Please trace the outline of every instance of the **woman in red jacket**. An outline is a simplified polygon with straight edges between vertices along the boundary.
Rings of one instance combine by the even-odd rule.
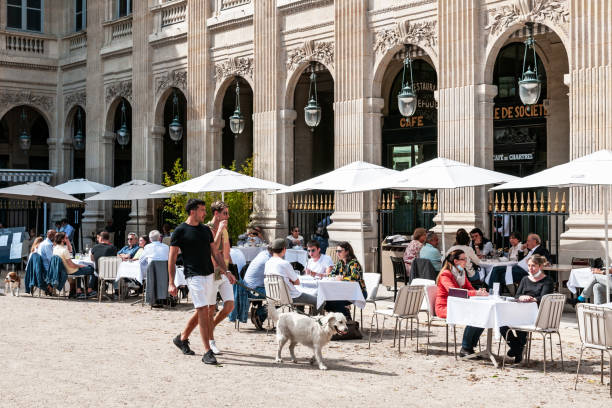
[[[475,290],[470,283],[466,276],[466,271],[465,267],[467,260],[466,254],[461,250],[455,250],[448,255],[437,279],[437,283],[438,291],[435,304],[436,317],[446,318],[447,314],[447,305],[448,293],[450,288],[459,288],[468,290],[468,296],[488,296],[487,291],[483,289]],[[473,353],[474,344],[477,344],[478,340],[483,329],[469,326],[467,326],[464,333],[460,355],[464,356]]]

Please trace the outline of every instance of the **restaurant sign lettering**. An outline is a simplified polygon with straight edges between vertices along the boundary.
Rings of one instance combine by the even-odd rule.
[[[496,106],[494,109],[494,120],[510,120],[534,118],[540,118],[544,117],[548,115],[547,111],[543,104],[538,104],[534,105],[528,106],[523,105],[511,106]]]
[[[503,153],[499,154],[494,154],[494,162],[520,161],[533,161],[535,157],[535,153]]]

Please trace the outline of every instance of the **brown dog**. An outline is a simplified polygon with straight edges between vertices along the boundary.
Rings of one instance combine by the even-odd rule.
[[[17,272],[9,272],[5,279],[5,294],[9,294],[9,290],[13,296],[19,296],[21,280]]]

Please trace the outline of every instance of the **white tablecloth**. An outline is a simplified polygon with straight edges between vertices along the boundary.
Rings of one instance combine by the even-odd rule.
[[[122,278],[128,278],[133,279],[137,281],[142,284],[144,280],[145,276],[140,267],[140,263],[136,261],[133,262],[125,261],[120,264],[117,273],[116,281],[118,281]],[[175,286],[186,286],[187,284],[184,276],[184,272],[183,267],[177,266],[175,274]]]
[[[489,260],[487,261],[481,261],[479,275],[480,273],[480,279],[487,283],[489,286],[490,275],[494,267],[499,266],[506,266],[506,273],[505,278],[506,284],[513,284],[512,271],[512,266],[517,264],[519,262],[513,261],[506,261],[504,262]]]
[[[447,320],[447,324],[453,324],[478,327],[487,329],[491,328],[495,330],[496,337],[499,337],[499,328],[503,326],[530,325],[535,324],[538,312],[538,305],[534,302],[526,303],[512,302],[492,297],[474,297],[467,299],[452,297],[448,297]]]
[[[311,277],[304,276],[300,276],[300,284],[296,287],[301,291],[317,297],[317,308],[320,308],[326,301],[341,300],[349,301],[353,303],[358,307],[362,309],[365,307],[366,303],[362,293],[361,288],[358,282],[354,281],[315,280]]]
[[[298,262],[305,267],[307,266],[308,260],[308,256],[306,251],[301,249],[287,249],[284,259],[289,262]]]
[[[94,268],[94,273],[97,278],[98,274],[95,267],[95,263],[89,259],[78,259],[80,260],[73,259],[73,263],[81,265],[85,265],[90,266],[93,268]]]
[[[591,281],[593,274],[590,267],[583,268],[578,268],[570,270],[570,275],[567,284],[567,288],[574,294],[578,293],[577,292],[576,288],[585,288]]]
[[[246,262],[250,262],[263,250],[267,248],[265,247],[232,247],[232,249],[239,250],[244,256]]]

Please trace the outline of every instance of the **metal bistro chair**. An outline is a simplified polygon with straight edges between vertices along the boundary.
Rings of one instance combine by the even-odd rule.
[[[363,276],[364,282],[366,287],[367,297],[365,300],[366,304],[371,302],[376,310],[376,301],[377,293],[381,277],[380,273],[364,273]],[[360,309],[361,322],[361,326],[363,329],[363,309]],[[357,306],[353,305],[353,316],[357,317],[356,316],[356,307]],[[378,330],[378,319],[377,321],[377,332]]]
[[[601,351],[601,375],[600,380],[603,385],[603,376],[604,352],[608,353],[610,360],[610,397],[612,397],[612,309],[603,307],[586,304],[578,304],[577,309],[578,324],[581,343],[581,349],[577,369],[574,389],[576,390],[583,352],[585,348],[597,349]]]
[[[529,333],[527,347],[524,351],[527,355],[527,366],[531,355],[532,334],[537,333],[541,334],[543,339],[543,351],[544,349],[543,371],[546,375],[546,336],[549,336],[550,346],[551,362],[553,361],[552,348],[552,334],[558,334],[561,359],[561,365],[563,371],[563,360],[562,345],[559,328],[565,301],[565,295],[556,293],[558,294],[550,294],[543,296],[540,303],[537,317],[534,325],[522,326],[511,326],[506,334],[503,362],[502,369],[505,367],[505,361],[507,346],[507,338],[510,330],[517,330],[524,331]]]
[[[312,305],[305,303],[295,303],[291,297],[287,285],[282,276],[276,275],[266,275],[264,279],[264,284],[267,298],[268,307],[274,307],[278,306],[282,309],[286,307],[289,308],[296,306],[309,306],[309,312],[312,312]],[[273,299],[273,304],[271,304],[271,299]],[[270,323],[269,318],[268,321]]]
[[[394,339],[393,348],[395,344],[396,337],[398,337],[398,354],[401,353],[401,320],[410,320],[412,325],[412,320],[416,319],[416,347],[418,353],[419,319],[418,315],[421,310],[422,303],[425,295],[424,286],[417,285],[415,286],[405,286],[401,288],[395,301],[393,309],[375,309],[371,320],[368,347],[370,349],[373,323],[375,316],[379,315],[383,315],[383,320],[380,337],[381,342],[384,331],[384,324],[387,317],[395,318]],[[406,343],[408,327],[406,322],[406,331],[404,341]],[[429,341],[429,332],[428,334],[428,341],[426,354],[428,353]],[[412,338],[412,326],[411,328],[411,340]]]
[[[398,287],[397,285],[398,281],[402,281],[406,286],[408,283],[408,277],[406,272],[406,268],[404,263],[403,258],[399,257],[390,256],[393,268],[394,278],[394,300],[396,300],[397,295]]]
[[[109,282],[111,283],[111,288],[113,288],[113,284],[116,280],[117,276],[117,272],[122,261],[120,257],[114,256],[110,256],[106,257],[100,257],[98,260],[98,274],[99,286],[98,288],[99,300],[100,303],[102,299],[102,293],[107,294],[107,288],[106,283]],[[121,285],[119,285],[119,299],[122,299]]]

